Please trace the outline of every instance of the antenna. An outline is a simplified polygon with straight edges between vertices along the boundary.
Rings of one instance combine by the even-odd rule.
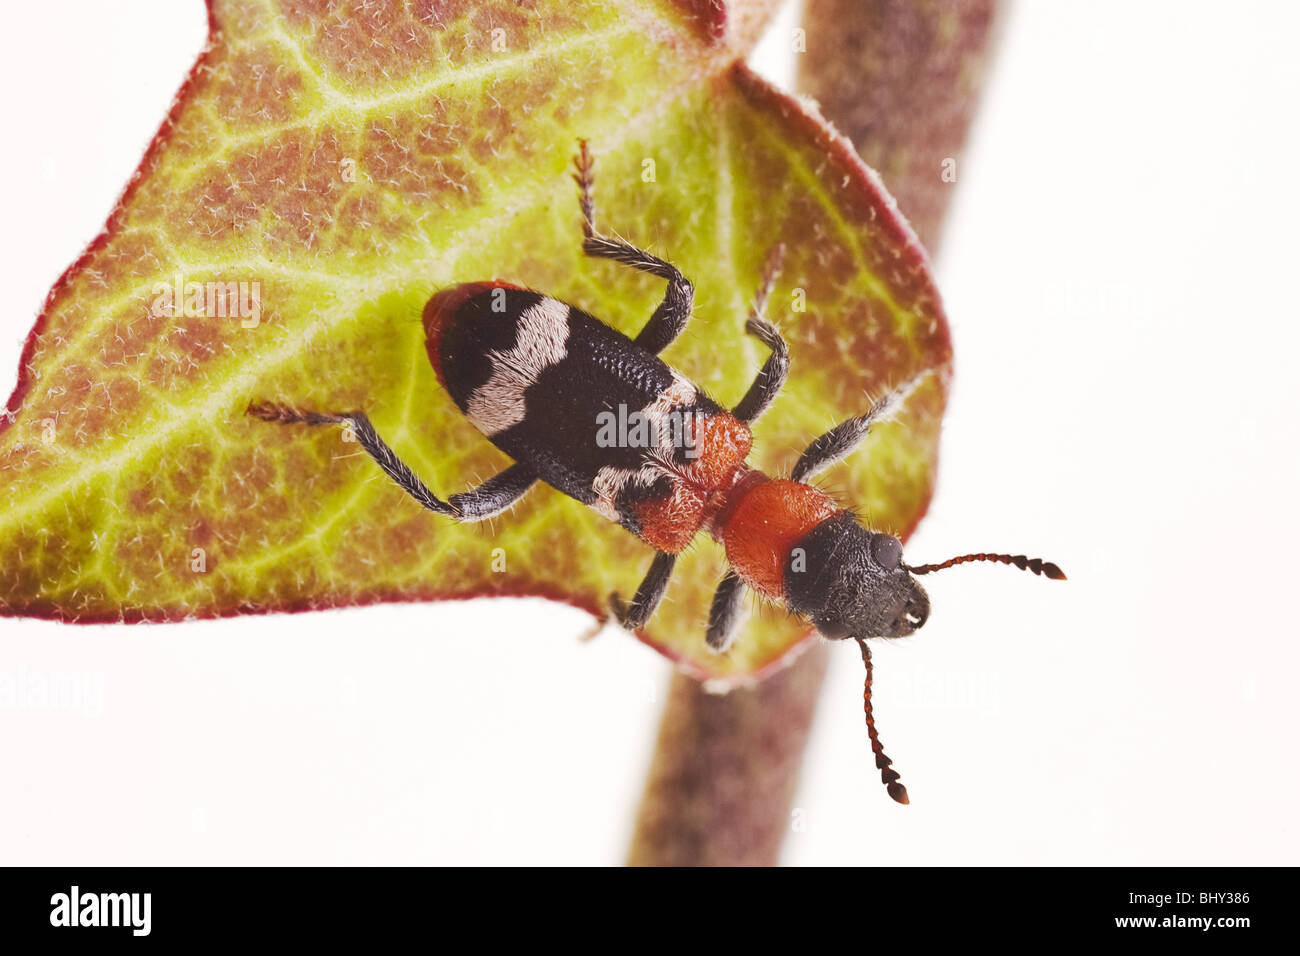
[[[910,573],[919,575],[942,570],[967,562],[984,561],[1014,565],[1022,570],[1028,570],[1054,580],[1066,580],[1066,575],[1056,564],[1037,558],[1029,558],[1024,555],[1015,555],[983,553],[977,553],[955,557],[941,563],[916,566],[903,565]]]
[[[870,650],[865,640],[857,638],[866,670],[863,700],[866,723],[872,748],[876,759],[876,766],[881,772],[881,778],[891,798],[901,804],[908,804],[909,800],[906,788],[899,782],[900,774],[891,768],[892,761],[885,753],[874,723],[871,700],[873,668]]]

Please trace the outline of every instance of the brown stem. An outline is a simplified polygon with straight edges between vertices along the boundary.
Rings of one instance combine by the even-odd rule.
[[[1006,18],[997,0],[806,0],[807,55],[800,59],[799,87],[820,102],[823,113],[853,142],[863,159],[879,173],[927,248],[933,256],[956,180],[943,178],[946,167],[960,179],[961,156],[993,50],[997,24]]]
[[[633,865],[768,865],[775,861],[788,827],[798,772],[826,665],[827,649],[819,642],[792,665],[756,686],[722,695],[707,693],[696,680],[680,673],[673,675],[628,862]]]
[[[880,172],[923,241],[933,250],[954,184],[942,178],[945,158],[958,163],[990,51],[997,4],[994,0],[805,0],[806,48],[799,75],[799,87],[820,101],[824,114],[851,138],[868,163]],[[788,668],[755,687],[721,696],[709,694],[691,677],[674,673],[628,859],[632,865],[770,865],[776,863],[789,825],[799,770],[827,665],[827,647],[818,643]]]

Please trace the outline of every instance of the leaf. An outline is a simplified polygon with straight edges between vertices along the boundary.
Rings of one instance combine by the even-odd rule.
[[[742,326],[768,250],[783,241],[789,251],[768,312],[789,339],[794,367],[787,390],[756,428],[754,465],[786,473],[806,442],[889,386],[924,376],[897,422],[881,426],[853,460],[826,473],[828,484],[876,526],[907,533],[927,507],[950,362],[949,337],[924,253],[874,176],[808,106],[774,90],[736,61],[760,14],[703,3],[412,3],[213,2],[211,40],[103,233],[55,287],[27,344],[0,449],[0,611],[72,621],[150,621],[486,595],[543,595],[603,614],[610,591],[632,594],[652,552],[620,528],[548,487],[538,487],[510,513],[487,524],[458,526],[409,501],[338,430],[276,427],[244,415],[253,399],[326,410],[364,408],[382,434],[439,495],[460,491],[508,464],[441,391],[425,355],[420,311],[434,290],[493,276],[549,292],[635,333],[663,294],[663,282],[581,254],[576,190],[567,173],[580,135],[596,152],[597,224],[672,259],[698,286],[695,320],[664,356],[726,405],[739,400],[765,356]],[[777,607],[759,607],[729,655],[713,656],[702,641],[709,599],[723,566],[720,549],[704,537],[684,558],[645,640],[698,676],[730,681],[765,672],[788,658],[810,631]],[[218,303],[237,313],[239,286],[172,316],[162,288],[182,283],[245,283],[242,318],[220,318]]]

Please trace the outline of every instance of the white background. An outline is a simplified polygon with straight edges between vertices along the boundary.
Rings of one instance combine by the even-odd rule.
[[[1289,3],[1031,3],[1014,8],[961,180],[938,272],[956,340],[957,370],[934,509],[908,549],[918,562],[970,550],[1020,549],[1059,560],[1072,579],[1057,585],[1000,567],[966,567],[927,581],[935,613],[918,637],[877,650],[876,708],[883,736],[914,798],[906,809],[888,801],[871,766],[861,719],[861,666],[855,647],[837,647],[797,802],[803,826],[787,840],[788,863],[1292,863],[1297,860],[1296,701],[1300,672],[1293,590],[1300,525],[1297,519],[1297,190],[1300,9]],[[578,611],[531,600],[378,608],[151,628],[80,628],[0,619],[0,677],[73,675],[88,692],[81,705],[54,712],[0,702],[0,862],[54,864],[297,862],[620,862],[669,670],[649,649],[610,630],[590,645],[576,641],[591,621]],[[99,230],[205,38],[205,14],[198,0],[64,1],[11,10],[0,38],[0,88],[6,90],[0,228],[0,392],[11,389],[22,342],[50,285]],[[789,71],[788,16],[757,57],[760,68],[780,80]]]

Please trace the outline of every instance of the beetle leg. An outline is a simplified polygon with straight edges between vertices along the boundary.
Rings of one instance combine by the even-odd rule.
[[[688,324],[693,307],[693,286],[675,266],[620,239],[605,237],[597,232],[594,222],[594,164],[585,140],[580,140],[580,152],[575,161],[576,173],[574,177],[580,188],[580,205],[583,216],[583,251],[588,256],[613,260],[666,280],[668,284],[664,298],[634,341],[636,345],[656,355],[674,341]]]
[[[777,329],[764,315],[784,253],[784,244],[778,244],[769,255],[751,313],[746,323],[746,331],[757,338],[770,349],[771,353],[743,398],[732,411],[737,418],[746,423],[752,423],[760,417],[775,399],[785,384],[790,365],[788,350],[785,342]]]
[[[742,579],[733,571],[729,570],[717,587],[711,604],[706,635],[706,641],[710,649],[717,653],[723,653],[728,649],[734,639],[740,619],[743,598],[746,592],[746,586]]]
[[[527,466],[515,463],[473,489],[451,496],[448,502],[441,501],[377,434],[367,416],[360,411],[326,414],[302,411],[286,406],[268,403],[255,403],[249,406],[248,414],[263,420],[284,424],[339,425],[349,429],[352,436],[362,448],[397,485],[426,509],[465,522],[482,520],[500,513],[520,498],[536,480],[535,473]]]
[[[866,414],[852,418],[838,424],[812,442],[803,453],[793,470],[792,477],[794,481],[806,481],[828,467],[845,458],[858,448],[865,439],[871,427],[878,422],[890,419],[900,408],[910,389],[889,391],[872,406]]]
[[[496,516],[518,501],[531,487],[537,479],[535,471],[527,465],[517,463],[506,468],[474,488],[450,496],[448,502],[458,513],[460,520],[465,522],[482,520]]]
[[[676,555],[668,552],[658,552],[648,572],[638,588],[630,605],[625,604],[617,593],[611,595],[609,600],[610,608],[619,624],[627,630],[635,630],[644,625],[654,613],[665,593],[675,564]]]

